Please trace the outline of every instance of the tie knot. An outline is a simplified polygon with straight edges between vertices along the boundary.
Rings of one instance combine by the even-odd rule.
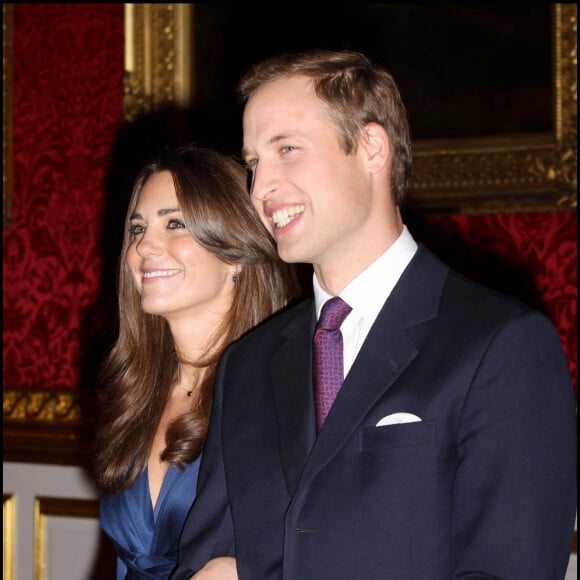
[[[334,330],[339,329],[341,325],[352,309],[350,306],[339,297],[334,297],[326,302],[323,307],[321,313],[317,326],[326,330]]]

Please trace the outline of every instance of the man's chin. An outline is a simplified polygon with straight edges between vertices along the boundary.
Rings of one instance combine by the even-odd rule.
[[[303,263],[308,262],[308,260],[303,253],[291,248],[285,248],[279,244],[277,249],[279,256],[284,262],[292,264]]]

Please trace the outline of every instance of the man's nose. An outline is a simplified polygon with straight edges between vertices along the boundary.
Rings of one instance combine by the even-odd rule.
[[[250,190],[250,194],[255,201],[265,202],[278,188],[279,180],[271,167],[268,167],[266,163],[261,161],[255,167],[251,177]]]

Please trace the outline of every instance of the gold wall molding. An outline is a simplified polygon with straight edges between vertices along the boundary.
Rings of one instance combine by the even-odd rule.
[[[3,422],[17,422],[22,421],[36,423],[44,422],[65,424],[78,423],[82,422],[82,412],[79,394],[76,390],[69,389],[65,390],[49,389],[34,390],[22,388],[23,389],[8,389],[3,391]]]
[[[193,84],[191,76],[192,64],[192,39],[190,34],[193,5],[189,4],[169,3],[167,4],[125,4],[125,57],[124,98],[123,107],[126,120],[132,120],[142,113],[147,113],[168,105],[187,106],[193,99]]]
[[[90,466],[92,459],[96,401],[96,391],[84,389],[40,389],[12,388],[3,390],[3,460],[46,464]]]
[[[15,564],[15,496],[12,494],[3,494],[3,580],[14,580]]]

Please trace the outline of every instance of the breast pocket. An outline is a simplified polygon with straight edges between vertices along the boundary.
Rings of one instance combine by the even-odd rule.
[[[431,421],[416,422],[364,428],[361,433],[360,446],[360,451],[373,451],[406,447],[415,447],[429,445],[433,444],[435,432],[435,422]]]

